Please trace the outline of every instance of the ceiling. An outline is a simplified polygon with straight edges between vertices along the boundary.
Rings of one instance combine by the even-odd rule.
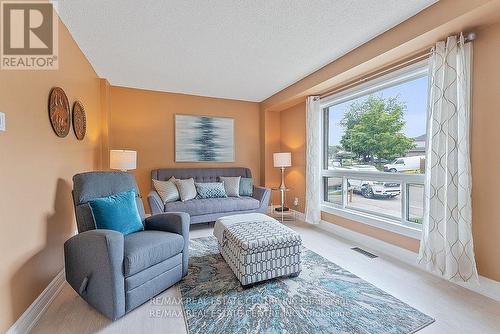
[[[252,101],[261,101],[403,21],[437,1],[435,0],[290,0],[286,1],[270,0],[238,1],[234,0],[171,0],[167,1],[155,0],[66,0],[54,2],[59,15],[99,76],[108,79],[111,85]]]

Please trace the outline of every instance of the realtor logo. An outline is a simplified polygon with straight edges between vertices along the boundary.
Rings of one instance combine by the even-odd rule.
[[[1,1],[1,12],[0,16],[1,22],[1,64],[0,68],[3,70],[51,70],[58,69],[58,61],[57,52],[58,48],[57,31],[57,26],[58,20],[53,11],[53,5],[47,1]]]

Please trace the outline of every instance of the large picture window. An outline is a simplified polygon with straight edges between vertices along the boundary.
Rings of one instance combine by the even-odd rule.
[[[323,157],[322,161],[323,199],[323,210],[329,211],[373,224],[384,226],[416,236],[421,228],[423,212],[423,191],[426,141],[426,118],[428,87],[428,76],[426,63],[419,63],[400,69],[382,77],[366,82],[348,90],[322,99],[323,121]]]

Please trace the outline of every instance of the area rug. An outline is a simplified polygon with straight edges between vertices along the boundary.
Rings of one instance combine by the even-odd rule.
[[[191,334],[204,333],[368,333],[372,334],[401,333],[413,333],[432,323],[435,320],[306,248],[302,249],[302,271],[299,277],[274,279],[244,290],[218,251],[216,238],[212,237],[191,239],[190,248],[189,273],[179,284],[187,327]]]

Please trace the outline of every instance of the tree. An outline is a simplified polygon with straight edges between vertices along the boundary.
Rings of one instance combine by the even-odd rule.
[[[342,147],[339,145],[329,145],[328,148],[328,153],[327,151],[328,156],[328,160],[333,160],[337,158],[337,155],[340,150],[341,152]]]
[[[354,154],[350,152],[344,151],[341,145],[329,145],[327,155],[328,153],[328,158],[329,164],[332,162],[337,162],[342,166],[343,166],[345,161],[350,161],[354,156]]]
[[[381,96],[370,96],[362,101],[356,101],[351,104],[340,123],[344,127],[345,131],[340,142],[344,150],[352,152],[365,161],[373,162],[374,158],[393,159],[396,157],[404,155],[412,148],[414,148],[413,139],[407,137],[401,132],[406,123],[404,119],[404,113],[406,109],[406,104],[398,99],[398,97],[392,97],[385,99]]]

